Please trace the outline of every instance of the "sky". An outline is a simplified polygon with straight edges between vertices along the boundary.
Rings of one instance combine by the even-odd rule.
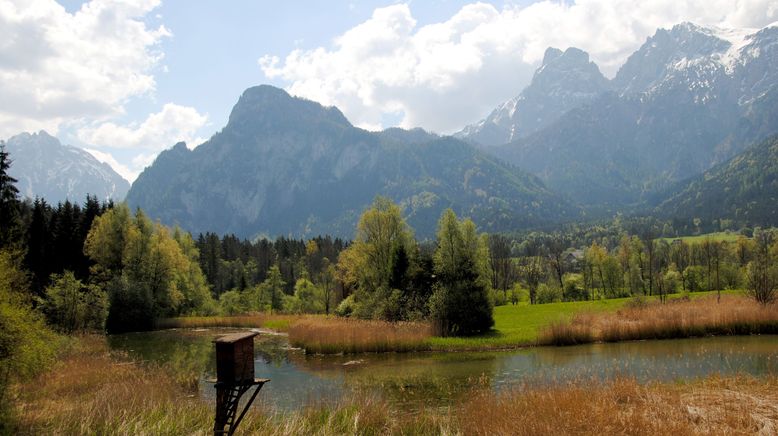
[[[445,135],[485,117],[496,105],[519,94],[529,82],[547,47],[577,47],[587,51],[606,76],[612,77],[626,58],[660,27],[668,28],[685,20],[708,26],[758,29],[778,21],[778,0],[527,0],[482,2],[443,0],[378,1],[146,0],[0,0],[0,139],[24,132],[45,130],[65,143],[82,147],[132,181],[162,151],[183,140],[192,149],[225,126],[230,110],[246,87],[269,83],[296,95],[340,108],[353,124],[373,131],[393,126],[420,127]]]

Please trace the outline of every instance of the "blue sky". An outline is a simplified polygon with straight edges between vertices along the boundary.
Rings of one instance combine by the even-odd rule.
[[[246,87],[269,82],[294,94],[340,108],[355,125],[373,130],[397,125],[450,133],[484,117],[496,105],[517,95],[528,83],[546,48],[575,46],[587,51],[606,76],[612,76],[625,59],[660,27],[669,27],[682,21],[726,27],[760,28],[778,20],[778,7],[774,0],[606,0],[528,0],[479,2],[444,0],[410,1],[305,1],[89,0],[0,0],[0,85],[0,139],[24,131],[48,130],[66,143],[84,148],[131,180],[162,150],[183,139],[193,148],[224,126],[231,108]]]

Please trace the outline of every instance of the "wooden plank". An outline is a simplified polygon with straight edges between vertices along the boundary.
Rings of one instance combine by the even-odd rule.
[[[214,339],[213,343],[234,343],[245,339],[252,338],[258,335],[258,332],[254,332],[248,331],[250,332],[242,332],[224,335]]]

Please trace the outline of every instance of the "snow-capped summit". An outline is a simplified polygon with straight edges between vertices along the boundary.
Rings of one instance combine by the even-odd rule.
[[[528,136],[549,125],[568,110],[590,102],[598,95],[608,88],[608,81],[601,73],[596,65],[590,61],[588,53],[572,47],[564,51],[554,48],[548,48],[545,53],[542,65],[536,70],[531,83],[520,95],[504,103],[497,108],[485,119],[476,124],[468,126],[456,135],[486,145],[497,145],[509,142],[515,139]]]
[[[53,204],[67,199],[79,203],[84,201],[87,194],[94,195],[101,201],[111,199],[122,200],[129,189],[129,183],[119,175],[107,164],[99,162],[95,157],[80,148],[61,144],[59,140],[43,130],[38,133],[24,133],[11,137],[5,145],[12,163],[9,174],[18,180],[17,187],[21,195],[29,198],[40,197]]]

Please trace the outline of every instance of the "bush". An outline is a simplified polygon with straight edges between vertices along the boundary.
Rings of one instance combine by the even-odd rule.
[[[507,304],[508,298],[508,292],[504,292],[500,290],[496,289],[489,289],[489,296],[490,300],[494,306],[501,306]]]
[[[60,329],[66,332],[93,330],[103,331],[108,313],[108,298],[104,291],[95,285],[85,285],[75,277],[71,271],[66,271],[62,274],[55,274],[51,275],[52,283],[45,291],[46,296],[41,307],[50,323]]]
[[[0,434],[8,433],[12,430],[6,426],[11,424],[9,404],[6,394],[7,387],[12,381],[27,378],[47,368],[53,361],[57,350],[63,344],[63,339],[47,328],[41,315],[32,309],[27,292],[27,278],[17,263],[20,257],[7,252],[0,252]]]
[[[699,266],[688,266],[684,271],[685,280],[687,289],[692,292],[699,291],[703,290],[705,285],[705,271],[703,267]]]
[[[529,291],[521,287],[521,286],[518,282],[509,292],[508,298],[511,303],[515,305],[520,302],[529,302]]]
[[[679,272],[674,269],[670,269],[664,274],[663,278],[663,288],[666,294],[676,293],[680,285],[681,281],[681,276]]]
[[[538,304],[544,304],[562,301],[562,291],[560,288],[543,283],[539,285],[536,300]]]
[[[239,291],[235,290],[230,290],[232,291],[224,292],[219,298],[219,304],[220,304],[222,313],[226,315],[235,315],[247,312],[244,296]]]
[[[347,297],[341,301],[335,310],[335,314],[342,317],[347,317],[351,316],[355,309],[356,304],[354,299],[353,294]]]
[[[564,301],[583,301],[589,299],[589,294],[584,287],[583,275],[579,274],[568,273],[563,276],[563,297]]]

